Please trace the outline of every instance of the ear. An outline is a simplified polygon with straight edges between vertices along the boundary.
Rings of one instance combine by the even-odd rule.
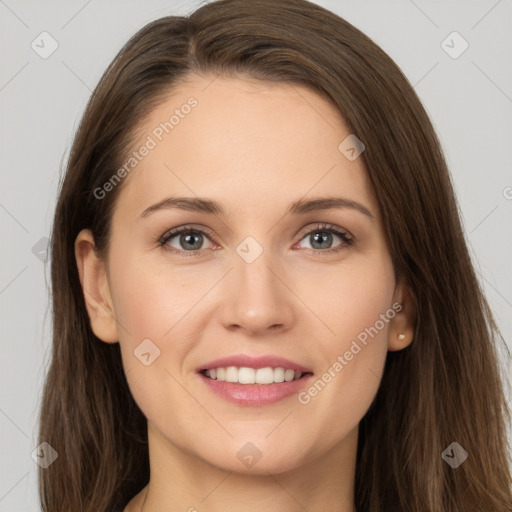
[[[391,319],[388,334],[388,351],[397,351],[407,347],[411,344],[414,338],[416,321],[416,307],[414,295],[409,285],[402,279],[398,282],[394,295],[393,308],[396,312],[395,316]]]
[[[75,241],[75,255],[82,289],[91,327],[95,335],[104,342],[114,343],[119,341],[116,319],[108,281],[105,263],[97,254],[93,235],[90,229],[84,229],[78,235]]]

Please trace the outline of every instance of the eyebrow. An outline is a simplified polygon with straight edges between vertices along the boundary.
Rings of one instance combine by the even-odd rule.
[[[312,212],[321,211],[332,209],[353,209],[365,215],[374,221],[374,216],[367,207],[360,203],[349,199],[337,197],[323,197],[307,200],[301,199],[290,204],[285,214],[302,215]],[[226,213],[220,203],[210,199],[195,197],[169,197],[145,209],[140,216],[141,219],[161,209],[177,209],[214,215],[225,215]]]

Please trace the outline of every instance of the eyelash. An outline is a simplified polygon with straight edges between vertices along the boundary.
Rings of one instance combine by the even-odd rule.
[[[354,244],[354,238],[346,231],[331,224],[325,224],[319,223],[311,229],[303,234],[299,241],[302,241],[305,237],[310,235],[315,232],[332,233],[336,235],[344,242],[335,248],[325,249],[307,249],[314,253],[336,253]],[[191,251],[178,250],[166,245],[170,240],[183,233],[199,234],[204,235],[210,240],[210,236],[208,231],[188,226],[182,226],[168,231],[161,236],[158,240],[158,246],[171,253],[189,256],[195,256],[203,249]]]

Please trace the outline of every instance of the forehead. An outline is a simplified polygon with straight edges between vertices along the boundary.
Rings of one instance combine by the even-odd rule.
[[[338,110],[322,96],[305,86],[288,83],[264,82],[253,79],[193,75],[176,87],[164,101],[150,113],[137,130],[138,139],[133,148],[138,155],[136,165],[129,171],[116,207],[126,215],[139,214],[150,204],[170,195],[211,197],[227,205],[227,212],[261,212],[264,200],[266,210],[283,208],[293,201],[308,195],[342,195],[365,200],[369,207],[375,207],[375,202],[362,157],[351,161],[340,151],[339,146],[351,132]]]

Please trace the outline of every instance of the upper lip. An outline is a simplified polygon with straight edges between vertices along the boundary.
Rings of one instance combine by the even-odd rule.
[[[267,355],[255,357],[244,354],[239,354],[220,358],[206,363],[197,369],[198,372],[208,369],[223,368],[231,366],[240,367],[246,367],[256,369],[268,367],[276,368],[281,367],[285,369],[290,369],[304,373],[312,373],[312,370],[306,367],[288,359],[274,355]]]

